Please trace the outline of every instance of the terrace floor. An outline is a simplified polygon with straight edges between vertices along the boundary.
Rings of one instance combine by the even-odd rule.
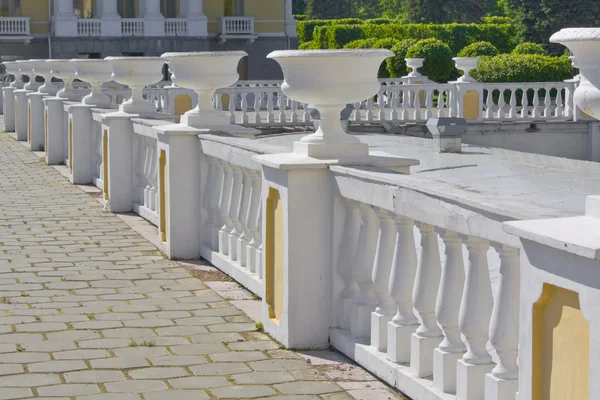
[[[257,332],[254,321],[211,288],[228,286],[222,282],[202,282],[182,264],[164,259],[155,247],[114,214],[105,211],[93,196],[68,182],[55,168],[47,166],[33,153],[5,133],[0,133],[0,400],[36,398],[55,399],[120,400],[258,398],[280,397],[290,399],[403,399],[400,395],[339,354],[330,351],[298,353],[285,350],[263,333]],[[200,269],[211,272],[210,265]]]

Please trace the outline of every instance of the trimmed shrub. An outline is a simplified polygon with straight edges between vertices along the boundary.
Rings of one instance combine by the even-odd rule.
[[[307,42],[303,43],[297,47],[301,50],[309,50],[320,49],[319,44],[314,41],[309,41],[311,42]]]
[[[386,38],[384,39],[379,39],[373,43],[372,48],[378,48],[391,50],[398,42],[398,41],[392,38]],[[380,66],[378,73],[378,78],[388,78],[390,77],[389,73],[387,69],[387,63],[385,60]]]
[[[416,41],[411,39],[406,39],[395,44],[390,50],[395,53],[395,56],[387,59],[386,62],[386,67],[389,77],[397,78],[404,76],[408,74],[405,58],[408,50]]]
[[[439,40],[434,38],[421,40],[417,42],[409,48],[406,54],[406,58],[425,58],[424,66],[419,71],[430,79],[439,82],[447,81],[455,70],[453,58],[453,54],[449,46]]]
[[[304,14],[293,14],[295,20],[296,18],[296,21],[305,21],[309,19],[308,15]]]
[[[514,22],[510,17],[500,16],[483,16],[482,20],[484,24],[513,24]]]
[[[323,48],[332,49],[339,49],[344,47],[349,42],[370,37],[365,35],[361,25],[332,25],[330,26],[323,26],[315,28],[314,38]]]
[[[514,50],[510,54],[525,55],[540,55],[545,56],[549,55],[548,51],[541,45],[536,43],[529,42],[525,42],[516,46]]]
[[[369,19],[364,21],[364,23],[369,24],[373,24],[380,25],[389,24],[393,22],[393,20],[386,18],[372,18],[374,19]]]
[[[479,81],[484,82],[559,82],[572,77],[572,71],[571,60],[566,57],[556,57],[536,55],[502,54],[494,57],[482,57],[479,62],[478,68],[472,71],[471,75]]]
[[[374,43],[378,41],[378,40],[374,38],[369,38],[371,39],[364,39],[356,40],[348,43],[343,47],[346,49],[369,49],[374,47]]]
[[[482,42],[476,42],[469,45],[464,48],[458,53],[457,57],[472,57],[491,56],[495,56],[499,54],[498,49],[490,43],[481,41]]]
[[[315,28],[322,26],[341,25],[354,24],[361,25],[364,21],[360,19],[356,18],[347,18],[345,19],[319,20],[312,20],[298,21],[297,26],[297,31],[300,43],[304,43],[313,40],[315,31]]]

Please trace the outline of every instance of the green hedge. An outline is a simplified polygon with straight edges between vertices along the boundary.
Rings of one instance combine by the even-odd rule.
[[[309,20],[309,19],[308,15],[304,14],[294,14],[294,19],[297,21],[304,21]]]
[[[457,57],[472,57],[491,56],[495,56],[499,54],[498,49],[490,43],[482,41],[480,42],[472,43],[464,48],[458,53]]]
[[[373,48],[375,43],[379,40],[375,38],[370,38],[368,39],[364,39],[356,40],[348,43],[343,47],[346,49],[369,49]]]
[[[531,55],[541,55],[545,56],[549,55],[548,51],[540,44],[529,42],[518,44],[515,48],[510,54]]]
[[[386,60],[386,66],[389,76],[394,78],[398,78],[407,75],[408,71],[405,59],[406,59],[406,54],[411,46],[416,42],[411,39],[405,39],[407,40],[400,41],[392,47],[391,51],[395,53],[395,57],[391,57]]]
[[[437,39],[433,38],[429,38],[417,42],[409,48],[406,54],[406,58],[425,58],[424,65],[418,71],[434,81],[443,82],[447,81],[455,70],[454,65],[454,61],[452,60],[453,54],[449,46]]]
[[[342,48],[351,41],[369,38],[392,38],[397,40],[414,39],[418,40],[432,38],[438,39],[449,45],[454,55],[468,45],[475,42],[482,41],[488,41],[502,52],[510,52],[516,44],[516,32],[514,26],[507,24],[395,24],[379,25],[373,24],[347,25],[321,25],[316,27],[312,36],[323,48],[336,49]]]
[[[300,43],[312,41],[314,36],[315,28],[322,26],[338,25],[357,24],[361,24],[365,21],[357,18],[348,18],[346,19],[320,20],[312,20],[298,21],[297,26],[297,31]]]
[[[571,60],[566,57],[556,57],[537,55],[528,55],[503,54],[493,57],[482,57],[479,62],[478,68],[472,71],[471,75],[479,81],[484,82],[559,82],[572,77],[572,71]]]

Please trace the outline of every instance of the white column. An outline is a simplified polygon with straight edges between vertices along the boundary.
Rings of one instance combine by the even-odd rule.
[[[493,244],[500,257],[501,261],[499,278],[490,325],[490,342],[496,351],[499,361],[495,368],[486,377],[485,387],[486,399],[497,400],[508,398],[514,398],[518,388],[518,381],[519,369],[517,365],[517,358],[519,335],[519,310],[520,288],[519,252],[517,248],[499,244]]]
[[[489,336],[489,324],[491,317],[493,299],[492,298],[487,253],[490,244],[486,240],[470,236],[463,236],[462,238],[469,252],[469,260],[466,271],[466,279],[461,304],[459,319],[459,325],[466,340],[467,351],[463,357],[457,364],[457,400],[478,400],[484,398],[485,375],[493,370],[494,365],[486,347]]]
[[[147,18],[149,17],[154,18],[159,17],[157,18],[164,17],[161,12],[160,5],[160,0],[145,0],[145,6],[144,8],[142,17]]]
[[[433,375],[434,385],[446,393],[454,394],[456,390],[456,362],[463,357],[466,347],[460,337],[460,329],[458,325],[460,305],[465,278],[462,241],[456,233],[443,229],[437,230],[444,242],[446,258],[442,271],[436,306],[436,314],[437,320],[444,334],[444,338],[438,348],[434,350],[434,368]]]
[[[372,276],[378,300],[378,306],[371,316],[371,345],[381,352],[387,352],[387,326],[396,312],[396,305],[390,295],[389,286],[396,236],[396,228],[392,215],[388,211],[378,208],[377,213],[380,220],[380,224]]]
[[[411,373],[418,377],[425,377],[433,374],[433,352],[442,340],[442,332],[437,324],[435,316],[436,300],[441,274],[441,266],[437,234],[431,224],[416,223],[421,235],[421,255],[416,275],[413,296],[414,307],[417,312],[421,324],[411,338],[411,356],[410,367]]]
[[[73,4],[73,0],[55,0],[54,5],[54,35],[60,37],[77,37],[78,35],[77,22],[78,24],[77,18],[74,12]]]
[[[58,17],[59,16],[74,16],[74,13],[73,0],[55,0],[54,3],[54,15]]]
[[[189,10],[189,0],[180,0],[180,5],[177,16],[179,18],[187,18]],[[199,0],[200,3],[202,3],[202,0]]]
[[[101,8],[99,17],[101,20],[101,35],[106,36],[117,37],[122,35],[121,21],[121,17],[118,12],[117,0],[104,0],[98,4]]]
[[[372,280],[372,270],[379,222],[377,217],[374,212],[373,207],[365,204],[360,204],[360,211],[362,219],[358,242],[354,254],[353,275],[359,287],[359,294],[354,303],[352,315],[351,328],[352,335],[363,338],[368,338],[370,335],[370,329],[371,313],[374,311],[377,304],[377,300]]]
[[[418,321],[413,312],[412,291],[416,273],[417,263],[414,235],[414,220],[398,216],[395,220],[397,232],[389,286],[390,293],[396,304],[397,312],[388,326],[388,357],[391,361],[402,363],[410,361],[410,354],[411,336],[418,326]]]
[[[161,12],[160,5],[160,0],[145,0],[143,10],[142,18],[144,18],[144,35],[147,37],[158,37],[165,36],[165,28],[164,17]],[[142,9],[142,2],[140,2],[140,8]]]
[[[187,32],[188,36],[197,37],[206,37],[208,34],[207,25],[208,21],[206,16],[203,11],[203,0],[188,0],[186,12],[187,12],[186,16],[188,20],[187,25]],[[183,8],[183,2],[182,5]]]
[[[297,30],[296,21],[293,16],[292,0],[285,0],[284,8],[285,8],[284,14],[285,22],[285,32],[287,37],[293,38],[297,38]]]

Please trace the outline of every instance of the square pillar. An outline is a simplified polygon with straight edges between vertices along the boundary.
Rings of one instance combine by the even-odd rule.
[[[54,13],[53,20],[54,35],[60,37],[78,37],[78,19],[74,12],[73,4],[73,0],[54,0]]]
[[[262,321],[266,331],[287,348],[318,349],[327,348],[331,323],[330,310],[332,283],[332,236],[333,196],[330,173],[325,162],[293,154],[276,154],[253,157],[263,168],[262,201],[263,256],[265,291],[262,306]]]
[[[45,129],[46,133],[45,144],[45,150],[46,154],[45,158],[47,165],[58,165],[62,163],[69,157],[65,152],[67,135],[65,135],[66,130],[64,114],[64,105],[65,99],[54,97],[49,97],[44,99],[45,109]]]
[[[79,104],[69,107],[68,136],[68,142],[70,181],[74,184],[89,184],[93,183],[93,134],[92,128],[93,118],[91,110],[94,106]]]
[[[187,35],[193,37],[204,37],[208,36],[208,31],[207,27],[208,21],[207,17],[203,11],[203,0],[192,0],[187,3],[187,9],[185,15],[187,19]]]
[[[484,103],[483,92],[483,85],[478,82],[465,82],[457,81],[452,83],[457,87],[457,98],[454,105],[458,108],[455,113],[457,117],[466,119],[468,121],[483,121],[483,107]]]
[[[6,87],[2,89],[3,91],[3,100],[4,130],[7,132],[15,132],[15,98],[14,94],[15,88],[11,87]]]
[[[157,37],[165,36],[165,19],[160,10],[160,0],[144,0],[144,10],[143,14],[144,22],[144,36]]]
[[[28,137],[28,110],[29,106],[27,94],[33,93],[33,91],[24,89],[14,90],[15,100],[15,131],[17,136],[17,140],[22,141],[27,141]]]
[[[42,151],[45,147],[45,110],[43,100],[49,95],[37,92],[27,94],[28,100],[28,142],[31,151]]]
[[[106,37],[118,37],[122,36],[121,17],[118,13],[117,4],[117,0],[104,0],[97,5],[101,6],[99,18],[101,19],[101,36]]]
[[[158,180],[159,202],[159,232],[165,253],[172,259],[197,259],[200,255],[202,232],[201,212],[202,208],[201,173],[201,147],[198,135],[202,131],[191,127],[182,125],[164,125],[153,129],[157,132],[158,148]]]

